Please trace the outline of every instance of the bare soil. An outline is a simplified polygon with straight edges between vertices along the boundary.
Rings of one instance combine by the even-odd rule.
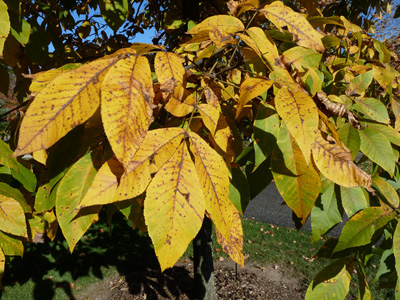
[[[177,264],[174,268],[161,272],[149,269],[138,271],[133,270],[124,277],[116,276],[106,279],[101,282],[91,286],[80,292],[77,299],[94,300],[125,300],[138,299],[142,300],[153,299],[161,300],[170,299],[177,299],[182,300],[193,299],[192,291],[193,269],[193,264],[189,261]],[[215,263],[215,281],[217,292],[219,299],[236,300],[243,299],[250,300],[254,299],[261,300],[266,300],[270,299],[277,300],[297,300],[304,299],[304,295],[305,291],[301,289],[301,282],[287,271],[281,269],[275,265],[266,267],[262,267],[247,265],[243,270],[239,265],[236,272],[235,264],[231,262],[224,261]]]

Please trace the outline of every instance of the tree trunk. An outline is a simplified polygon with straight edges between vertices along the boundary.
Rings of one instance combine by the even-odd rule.
[[[218,299],[216,293],[214,279],[213,253],[212,250],[212,222],[209,218],[205,217],[201,228],[195,239],[193,241],[194,267],[194,299],[199,300],[214,300]]]

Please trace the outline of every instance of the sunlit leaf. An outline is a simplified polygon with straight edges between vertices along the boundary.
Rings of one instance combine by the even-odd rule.
[[[272,86],[273,82],[273,81],[267,79],[259,78],[250,78],[246,80],[240,85],[240,96],[238,101],[238,105],[236,111],[236,118],[238,118],[244,106],[250,101],[266,92]]]
[[[101,89],[101,112],[104,129],[114,153],[118,159],[126,169],[140,145],[144,139],[148,129],[152,112],[148,103],[154,98],[153,86],[150,68],[148,61],[145,57],[131,55],[121,60],[111,67],[104,79]]]
[[[302,14],[295,12],[290,8],[283,5],[278,5],[283,3],[276,1],[271,4],[264,7],[261,11],[266,17],[269,20],[277,27],[280,29],[286,26],[289,31],[293,34],[297,36],[298,40],[297,44],[304,47],[316,50],[321,52],[325,50],[321,40],[323,36],[313,28],[307,20]]]
[[[32,213],[32,208],[30,207],[25,199],[19,190],[14,188],[7,184],[2,182],[0,182],[0,194],[10,198],[12,198],[15,200],[20,204],[24,211],[24,213]]]
[[[313,166],[313,163],[308,165],[299,147],[296,142],[292,140],[287,128],[282,124],[279,132],[277,144],[272,155],[271,162],[271,167],[276,186],[284,200],[302,222],[304,224],[320,192],[321,186],[320,176]]]
[[[21,238],[18,238],[9,234],[3,233],[5,232],[0,231],[0,247],[2,248],[5,255],[14,256],[20,256],[22,257],[24,253],[24,246]]]
[[[97,173],[97,171],[92,160],[92,153],[87,153],[69,169],[61,181],[57,190],[56,205],[56,213],[58,222],[71,251],[72,252],[75,246],[93,222],[97,217],[100,210],[101,206],[91,206],[86,210],[84,215],[75,218],[76,214],[75,210],[83,198]]]
[[[372,98],[364,98],[360,99],[355,99],[355,103],[352,108],[363,113],[370,118],[375,121],[388,124],[390,123],[388,112],[384,104],[380,101],[376,99]]]
[[[156,254],[160,263],[162,270],[173,266],[178,259],[185,251],[190,241],[194,239],[202,225],[205,209],[204,197],[201,189],[199,179],[187,148],[186,143],[182,142],[169,159],[155,176],[148,187],[144,204],[144,215],[149,234],[152,240]]]
[[[206,19],[199,24],[192,28],[188,33],[191,34],[196,34],[200,32],[201,31],[205,31],[205,30],[209,31],[216,27],[221,29],[225,31],[226,33],[233,34],[237,32],[242,31],[244,30],[244,26],[242,22],[238,19],[232,16],[224,15],[220,15],[216,16],[212,16]]]
[[[218,146],[226,153],[233,156],[233,151],[231,148],[231,142],[233,137],[230,129],[223,115],[214,107],[208,104],[201,104],[197,107],[202,117],[202,119],[205,125],[209,130]]]
[[[307,292],[305,299],[308,300],[327,300],[334,299],[341,300],[345,299],[350,287],[351,275],[348,271],[346,265],[341,264],[335,261],[334,263],[324,268],[314,279],[309,286]]]
[[[397,280],[395,294],[396,292],[396,300],[397,300],[400,293],[400,227],[398,222],[393,236],[393,251],[395,259],[395,267],[397,274]]]
[[[295,139],[303,154],[307,164],[309,164],[310,158],[310,145],[314,142],[316,131],[318,127],[318,114],[317,107],[312,98],[305,93],[300,91],[292,91],[286,88],[281,88],[276,95],[275,100],[276,109],[279,115],[285,122],[290,133]]]
[[[338,243],[334,250],[336,252],[349,248],[354,247],[365,245],[371,242],[371,238],[376,231],[384,226],[396,216],[396,211],[390,210],[384,207],[368,207],[354,215],[345,225],[339,238]]]
[[[279,59],[278,49],[276,45],[270,38],[266,36],[265,32],[259,27],[251,27],[246,30],[246,33],[249,35],[253,42],[247,42],[247,39],[243,40],[255,51],[261,53],[262,57],[269,63],[270,68],[274,68],[276,60]]]
[[[375,176],[371,179],[373,179],[373,187],[380,193],[377,197],[384,197],[389,204],[394,208],[400,207],[399,206],[399,196],[396,191],[386,180],[381,177],[377,176]]]
[[[3,53],[4,45],[6,39],[10,31],[10,21],[7,9],[7,5],[5,4],[3,0],[1,0],[0,3],[0,57],[3,57]],[[0,277],[0,281],[1,283],[1,279]]]
[[[52,81],[40,91],[28,109],[25,116],[22,121],[18,143],[18,147],[14,154],[16,156],[36,151],[42,149],[47,149],[64,136],[71,130],[91,117],[98,107],[100,102],[98,89],[99,81],[99,77],[105,73],[110,67],[126,55],[134,54],[133,50],[129,49],[122,49],[114,55],[88,63],[70,72],[64,73]]]
[[[21,206],[17,201],[12,198],[2,195],[0,195],[0,230],[18,236],[27,237],[27,229],[25,219],[25,215],[23,210]]]
[[[0,290],[4,290],[2,283],[2,279],[4,274],[5,266],[5,259],[6,261],[4,253],[1,247],[0,248]]]
[[[292,64],[299,72],[303,72],[307,69],[316,69],[318,66],[323,55],[319,53],[312,49],[297,46],[289,49],[282,54],[282,61],[286,64]]]
[[[197,101],[197,97],[195,93],[190,93],[190,94],[180,101],[176,98],[175,97],[171,97],[168,102],[165,106],[165,109],[172,114],[177,117],[182,117],[187,115],[193,111],[195,107],[195,105]]]
[[[241,221],[239,213],[237,212],[232,222],[230,238],[229,240],[226,240],[222,234],[216,229],[216,234],[218,243],[220,244],[224,252],[229,254],[232,260],[240,265],[244,268],[244,258],[242,250],[243,248],[243,230]]]
[[[197,172],[203,192],[205,200],[205,206],[206,210],[216,227],[216,228],[226,240],[230,239],[231,226],[237,210],[229,199],[229,176],[227,167],[221,156],[214,150],[200,137],[195,133],[189,132],[190,150],[194,156],[196,172]]]
[[[347,89],[346,90],[346,95],[351,96],[362,96],[364,95],[366,90],[371,83],[373,78],[374,71],[372,70],[371,70],[355,77],[350,83]]]
[[[151,180],[151,171],[155,172],[169,159],[179,146],[184,136],[185,131],[181,128],[163,128],[149,131],[136,154],[133,158],[131,163],[121,178],[118,188],[116,197],[116,201],[129,199],[137,196],[144,192]]]
[[[371,191],[372,183],[371,176],[366,173],[355,165],[352,160],[351,155],[341,147],[335,143],[331,143],[325,140],[322,136],[318,134],[312,146],[312,153],[314,161],[317,167],[323,175],[337,184],[347,187],[355,187],[362,186]]]

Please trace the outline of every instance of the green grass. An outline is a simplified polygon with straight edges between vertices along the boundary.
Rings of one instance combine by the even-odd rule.
[[[159,267],[148,236],[132,229],[129,222],[124,219],[120,214],[113,218],[114,225],[111,232],[105,222],[101,221],[93,226],[78,244],[74,252],[70,255],[68,247],[60,234],[55,241],[42,244],[31,244],[27,245],[24,259],[16,258],[7,269],[3,281],[5,292],[0,295],[1,299],[15,300],[46,299],[72,299],[71,296],[77,297],[82,290],[95,283],[117,274],[125,276],[133,269],[139,270],[149,268],[157,270]],[[250,264],[261,267],[270,267],[276,264],[286,275],[300,279],[305,290],[312,279],[331,260],[323,259],[312,259],[312,255],[317,251],[324,241],[320,240],[311,245],[311,236],[309,232],[280,227],[252,220],[243,220],[245,264]],[[221,258],[229,259],[227,255],[221,251],[221,247],[214,240],[214,256],[216,260]],[[379,292],[373,291],[376,299],[391,299],[387,291]],[[352,292],[348,299],[356,299],[357,291],[356,285],[352,282]],[[189,246],[182,259],[190,259],[192,255],[192,248]],[[372,273],[372,279],[377,270],[371,267],[367,272]],[[378,261],[374,261],[370,264],[380,265]]]

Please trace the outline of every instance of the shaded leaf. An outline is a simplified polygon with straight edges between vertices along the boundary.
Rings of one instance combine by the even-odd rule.
[[[335,184],[331,183],[321,195],[317,200],[311,211],[311,217],[312,235],[313,241],[318,241],[323,234],[327,233],[330,229],[341,221],[342,215],[339,209],[338,204],[337,198],[335,192]]]
[[[355,159],[359,152],[360,148],[360,137],[358,132],[350,123],[346,123],[341,126],[337,132],[338,132],[340,139],[346,146],[351,152],[351,156],[353,160]]]
[[[360,95],[362,96],[364,95],[366,90],[371,83],[373,78],[374,71],[372,70],[367,72],[366,72],[355,77],[350,83],[347,89],[346,90],[346,95],[351,96],[356,96]]]
[[[352,159],[348,152],[335,143],[330,143],[323,138],[319,133],[312,145],[312,153],[314,161],[317,167],[323,175],[337,184],[347,187],[355,187],[362,186],[369,190],[372,188],[372,181],[371,176],[366,173],[355,165],[352,161]]]
[[[12,236],[1,231],[0,232],[0,246],[2,249],[5,255],[12,256],[20,256],[22,257],[24,253],[24,247],[23,243],[21,239],[14,236]]]
[[[0,230],[18,236],[27,237],[27,229],[25,219],[25,215],[23,210],[21,206],[17,201],[12,198],[2,195],[0,195]]]
[[[162,270],[172,267],[179,258],[185,251],[190,241],[194,239],[202,225],[205,209],[204,199],[203,195],[193,162],[187,149],[186,143],[182,142],[169,159],[155,176],[148,187],[144,204],[144,215],[149,234],[151,238]]]
[[[388,209],[384,207],[368,207],[359,212],[350,219],[345,225],[339,238],[338,243],[333,252],[337,252],[348,248],[361,246],[370,243],[373,235],[376,231],[384,226],[389,222],[396,216],[396,212]]]
[[[1,182],[0,183],[0,194],[10,198],[12,198],[18,202],[21,206],[23,209],[24,213],[32,213],[32,208],[30,207],[25,199],[19,190],[16,189],[5,183]]]
[[[388,112],[384,104],[380,101],[376,99],[372,98],[365,98],[359,99],[355,98],[355,102],[357,102],[353,105],[353,109],[354,109],[365,114],[365,115],[378,122],[383,123],[389,124],[390,122]]]
[[[120,28],[125,21],[129,11],[129,0],[100,0],[99,3],[101,15],[106,22],[111,28],[115,32]]]
[[[395,166],[395,162],[397,159],[394,155],[389,140],[382,134],[378,131],[369,127],[367,127],[362,130],[359,130],[361,144],[360,146],[361,150],[366,156],[379,165],[384,169],[389,172],[389,174],[393,175]]]
[[[313,166],[313,164],[308,165],[299,147],[296,142],[293,142],[286,127],[283,122],[278,135],[277,147],[275,148],[271,158],[271,167],[276,186],[284,200],[302,222],[304,224],[320,192],[321,186],[320,176]]]
[[[90,186],[80,203],[78,209],[89,206],[98,205],[110,204],[116,201],[116,193],[118,185],[119,179],[124,171],[122,166],[119,161],[114,158],[111,158],[101,166],[90,185]],[[88,187],[81,187],[81,189],[85,189]]]
[[[395,259],[395,267],[397,275],[397,280],[395,292],[396,294],[396,300],[397,300],[399,295],[400,295],[400,227],[398,222],[395,231],[393,235],[393,251]]]
[[[349,188],[341,186],[340,191],[342,202],[343,207],[346,212],[347,216],[350,218],[359,211],[368,207],[368,202],[361,187]]]
[[[104,129],[114,153],[126,169],[137,150],[144,139],[148,129],[152,112],[148,103],[154,98],[153,86],[150,68],[147,58],[140,56],[131,55],[121,60],[111,67],[104,79],[101,89],[101,113]]]
[[[57,192],[56,203],[55,202],[57,219],[64,236],[69,246],[71,252],[72,252],[77,243],[98,216],[101,206],[92,206],[86,210],[84,215],[75,218],[76,214],[75,210],[83,198],[97,173],[97,171],[92,160],[92,153],[87,153],[69,169],[60,182]]]
[[[144,202],[142,198],[137,197],[135,198],[123,201],[115,202],[114,204],[125,217],[131,221],[134,227],[140,230],[144,233],[147,232],[147,228],[145,224],[143,209],[143,202]]]
[[[285,122],[292,137],[294,137],[302,152],[307,164],[309,164],[310,158],[310,145],[314,142],[316,131],[318,127],[318,110],[312,98],[305,93],[300,91],[292,91],[286,88],[281,88],[276,95],[275,100],[276,109],[279,115]]]
[[[243,216],[250,199],[250,192],[248,183],[245,175],[240,168],[234,168],[231,170],[232,174],[232,178],[230,184],[229,193],[229,197],[230,201],[234,204],[239,213]]]

